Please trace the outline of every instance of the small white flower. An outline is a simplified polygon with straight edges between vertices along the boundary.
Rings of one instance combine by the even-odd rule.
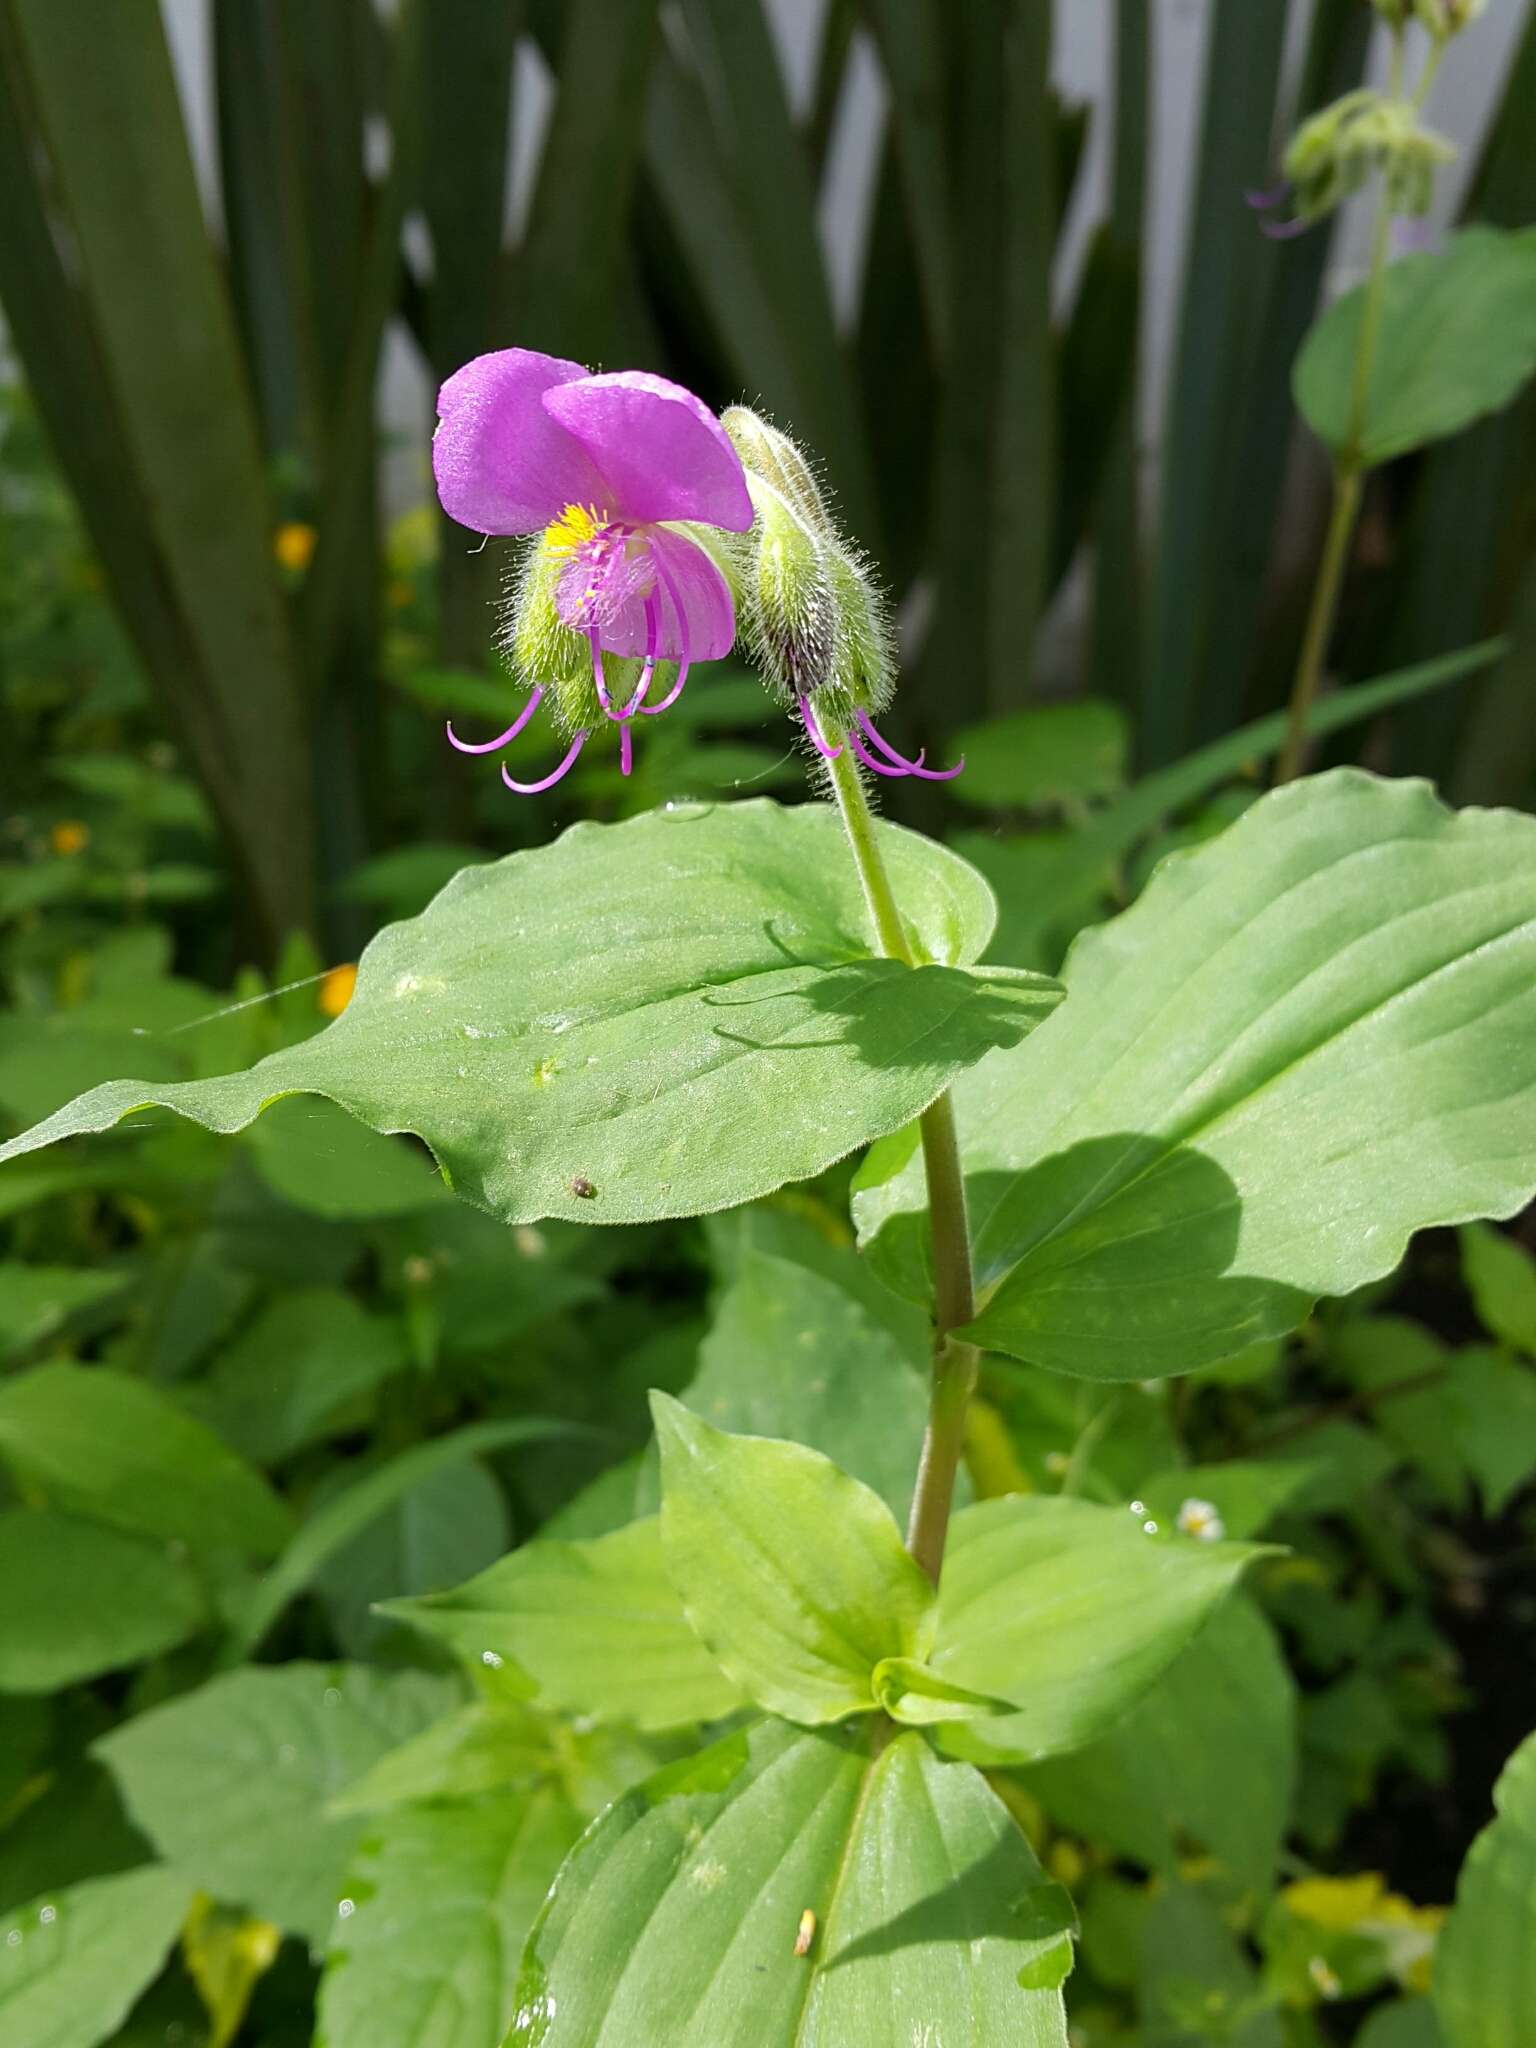
[[[1209,1501],[1192,1497],[1185,1500],[1178,1511],[1177,1524],[1180,1531],[1203,1541],[1213,1542],[1222,1540],[1225,1535],[1225,1525],[1215,1505]]]

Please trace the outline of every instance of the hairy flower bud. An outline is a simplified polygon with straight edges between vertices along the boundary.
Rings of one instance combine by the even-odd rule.
[[[1436,41],[1442,42],[1459,33],[1480,17],[1486,8],[1487,0],[1412,0],[1412,14]]]
[[[1320,219],[1361,188],[1379,171],[1386,181],[1388,203],[1395,213],[1422,214],[1431,203],[1435,169],[1455,159],[1454,146],[1421,124],[1416,105],[1364,87],[1349,93],[1305,121],[1293,136],[1282,165],[1294,189],[1296,217],[1304,223]]]
[[[842,725],[859,710],[876,711],[890,698],[894,668],[885,606],[866,565],[840,538],[808,459],[790,438],[746,408],[731,408],[721,419],[746,468],[756,516],[751,532],[732,543],[743,625],[750,656],[767,682],[791,704],[814,696],[834,722]]]
[[[729,407],[720,420],[750,477],[755,476],[770,485],[818,538],[837,539],[837,532],[808,458],[789,437],[745,407]]]

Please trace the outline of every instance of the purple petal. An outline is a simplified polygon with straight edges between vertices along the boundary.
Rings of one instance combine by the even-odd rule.
[[[1249,189],[1244,192],[1245,203],[1251,208],[1258,211],[1266,211],[1283,203],[1292,190],[1289,180],[1284,180],[1268,190]]]
[[[1259,222],[1260,232],[1271,240],[1280,241],[1293,239],[1306,232],[1312,224],[1309,220],[1297,218],[1285,221],[1275,221],[1267,220]]]
[[[721,659],[729,653],[735,639],[734,607],[728,584],[710,556],[685,535],[654,530],[648,538],[658,573],[659,617],[658,658],[698,661]],[[638,646],[625,651],[642,651]]]
[[[582,444],[566,431],[541,402],[545,394],[588,378],[583,365],[519,348],[484,354],[465,365],[444,383],[438,397],[439,424],[433,440],[433,468],[441,501],[449,516],[480,533],[517,534],[535,531],[551,523],[569,503],[602,505],[606,486]]]
[[[663,378],[637,371],[585,377],[579,382],[552,378],[542,400],[546,412],[580,442],[609,485],[605,508],[610,517],[645,524],[668,520],[695,521],[742,533],[752,525],[753,512],[741,462],[717,418],[691,392]]]

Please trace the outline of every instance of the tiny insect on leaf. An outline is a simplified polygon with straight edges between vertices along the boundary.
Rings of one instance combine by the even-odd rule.
[[[794,1952],[797,1957],[804,1957],[809,1953],[815,1937],[817,1925],[817,1916],[813,1909],[806,1908],[800,1918],[795,1944]]]

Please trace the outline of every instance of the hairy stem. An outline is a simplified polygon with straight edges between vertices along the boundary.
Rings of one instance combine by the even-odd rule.
[[[908,1549],[935,1585],[940,1576],[957,1474],[964,1447],[967,1410],[977,1379],[979,1355],[975,1347],[949,1334],[974,1319],[975,1308],[964,1185],[952,1101],[947,1091],[921,1114],[920,1130],[928,1188],[934,1283],[934,1352],[930,1408],[907,1536]],[[865,787],[850,749],[845,745],[828,769],[882,955],[915,966],[919,964],[907,936],[879,847]]]

